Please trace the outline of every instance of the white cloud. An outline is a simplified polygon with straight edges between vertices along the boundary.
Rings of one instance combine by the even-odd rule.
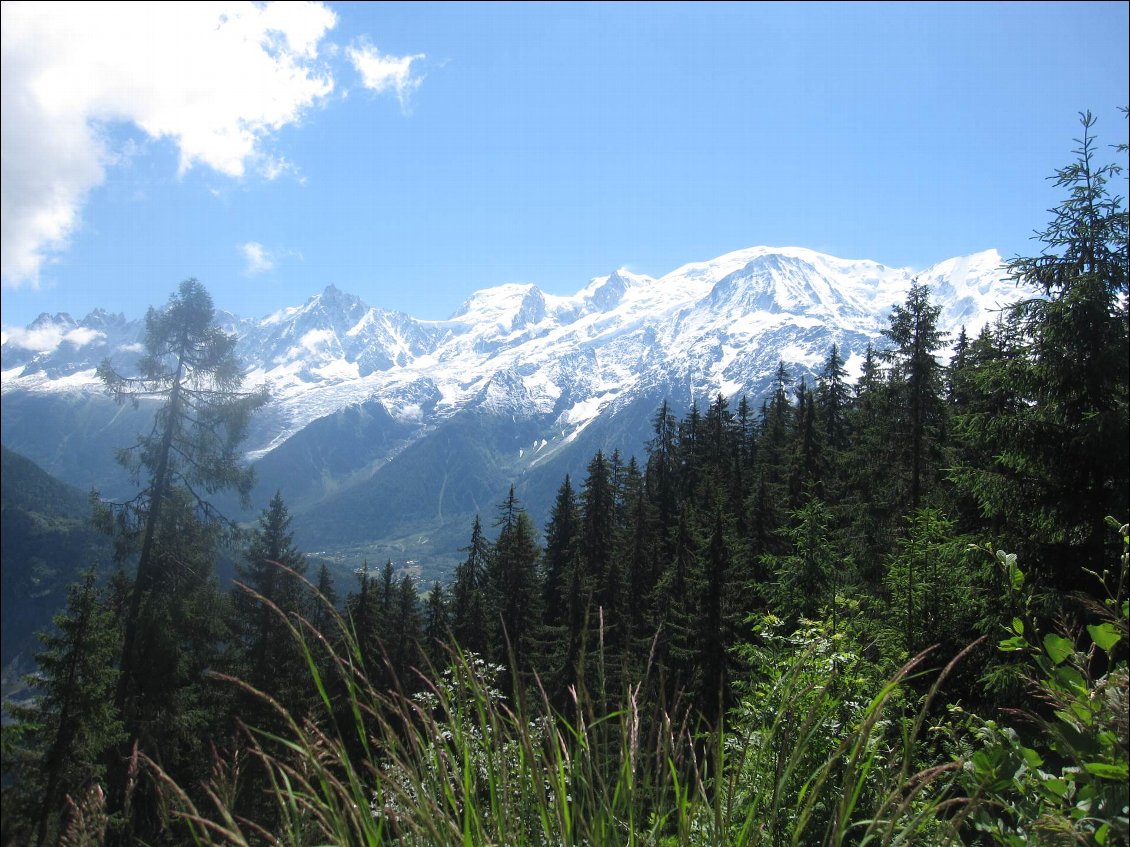
[[[326,329],[316,330],[309,331],[303,335],[299,342],[300,346],[311,352],[316,352],[319,347],[327,345],[334,340],[335,336],[333,330]]]
[[[5,329],[6,343],[18,348],[36,352],[50,352],[56,349],[63,339],[63,332],[60,326],[51,323],[31,329],[15,328],[9,328]]]
[[[275,267],[275,258],[258,242],[251,241],[242,244],[239,248],[246,262],[245,273],[252,275],[269,271]]]
[[[83,327],[78,327],[68,332],[63,336],[63,340],[71,344],[76,348],[81,348],[94,341],[107,338],[105,333],[94,329]]]
[[[66,342],[79,349],[94,341],[107,338],[104,332],[90,328],[76,327],[66,331],[66,324],[42,323],[30,329],[20,328],[5,328],[3,332],[3,343],[38,353],[51,353],[62,343]]]
[[[37,284],[41,265],[65,245],[79,223],[81,207],[89,191],[104,181],[106,165],[114,159],[102,128],[115,122],[132,122],[153,139],[168,138],[178,146],[181,174],[198,163],[235,178],[252,168],[270,178],[289,169],[287,161],[265,149],[265,142],[279,128],[296,122],[333,90],[333,75],[318,59],[319,42],[336,23],[335,13],[319,3],[208,2],[125,4],[60,4],[4,2],[0,29],[2,94],[2,163],[0,272],[6,285]]]
[[[360,43],[359,46],[350,47],[347,52],[348,57],[357,71],[361,74],[363,85],[378,93],[394,91],[402,108],[406,111],[411,96],[420,85],[424,77],[412,75],[411,68],[413,63],[426,58],[425,54],[418,54],[400,57],[382,55],[376,47],[367,43]]]

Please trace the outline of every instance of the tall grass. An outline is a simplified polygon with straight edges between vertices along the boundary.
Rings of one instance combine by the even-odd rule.
[[[771,693],[732,712],[730,725],[699,733],[691,715],[644,709],[647,677],[624,691],[619,709],[598,715],[582,687],[575,690],[568,714],[554,710],[538,684],[516,702],[503,696],[495,682],[504,669],[453,649],[444,668],[420,671],[412,692],[375,689],[364,670],[366,661],[348,624],[336,616],[340,632],[330,639],[299,618],[287,621],[306,656],[317,705],[309,715],[297,716],[237,679],[225,678],[270,705],[279,717],[278,731],[247,729],[248,761],[222,756],[209,783],[191,794],[165,777],[157,764],[141,757],[144,768],[160,787],[171,819],[191,843],[203,845],[400,845],[404,847],[610,845],[669,847],[944,844],[955,841],[965,803],[954,783],[955,763],[917,770],[913,763],[929,709],[947,666],[916,710],[907,713],[899,693],[926,660],[919,655],[849,711],[835,694],[835,680],[812,675],[813,646],[784,661]],[[249,805],[238,800],[248,779],[264,794]]]

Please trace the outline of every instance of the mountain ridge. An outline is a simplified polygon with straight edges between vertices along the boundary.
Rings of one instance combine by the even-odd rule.
[[[527,480],[580,472],[595,449],[620,448],[626,456],[642,450],[652,405],[667,400],[675,411],[720,394],[761,400],[781,360],[799,380],[817,373],[834,342],[853,376],[869,343],[880,341],[892,307],[901,305],[913,279],[930,287],[943,330],[952,334],[967,323],[973,333],[1001,306],[1019,296],[995,250],[945,260],[919,272],[867,260],[841,259],[804,248],[751,247],[681,266],[657,279],[622,269],[590,280],[571,296],[545,294],[533,283],[509,283],[473,292],[449,319],[431,321],[374,307],[330,284],[299,306],[287,307],[258,320],[218,313],[219,324],[239,335],[238,352],[248,365],[248,383],[272,385],[272,403],[257,422],[247,444],[248,458],[260,464],[260,497],[274,486],[309,512],[296,511],[297,535],[320,545],[333,542],[323,527],[342,523],[329,502],[361,503],[370,489],[384,498],[413,495],[435,505],[418,521],[398,504],[399,524],[370,515],[382,539],[435,534],[438,525],[466,517],[466,508],[501,497],[507,481],[517,481],[535,509],[548,508],[548,494]],[[93,369],[107,355],[123,370],[140,351],[145,323],[94,311],[88,319],[44,315],[2,345],[5,439],[52,471],[77,464],[36,443],[32,422],[52,415],[52,398],[100,393]],[[104,438],[121,416],[105,414],[91,430]],[[85,405],[71,402],[68,414],[77,416]],[[608,443],[615,436],[633,443]]]

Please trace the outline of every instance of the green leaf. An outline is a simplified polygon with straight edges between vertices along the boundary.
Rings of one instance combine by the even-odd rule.
[[[1095,644],[1099,646],[1103,651],[1109,653],[1114,646],[1120,641],[1121,636],[1114,624],[1109,622],[1098,625],[1088,625],[1087,630]]]
[[[1070,710],[1083,726],[1088,727],[1093,727],[1096,709],[1092,704],[1090,700],[1075,700],[1070,705]]]
[[[1069,665],[1061,665],[1055,669],[1053,680],[1061,690],[1084,698],[1088,694],[1086,681],[1079,671]]]
[[[998,646],[1001,651],[1008,652],[1013,652],[1023,650],[1029,646],[1027,640],[1020,636],[1014,636],[999,642]]]
[[[1066,799],[1069,791],[1069,784],[1064,780],[1057,778],[1048,778],[1041,783],[1041,786],[1054,797],[1061,799]]]
[[[1130,778],[1130,772],[1126,763],[1085,762],[1083,766],[1088,773],[1101,779],[1125,782]]]
[[[1014,617],[1011,624],[1012,631],[1021,636],[1024,634],[1024,622],[1019,618]]]
[[[1071,641],[1063,637],[1050,632],[1044,637],[1043,642],[1044,648],[1048,655],[1056,665],[1061,664],[1066,658],[1072,654],[1074,650],[1074,646]]]
[[[1029,768],[1036,769],[1043,766],[1044,761],[1036,751],[1027,747],[1021,747],[1021,752],[1024,759]]]

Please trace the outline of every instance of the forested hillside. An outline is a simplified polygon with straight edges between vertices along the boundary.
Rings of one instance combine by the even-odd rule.
[[[90,495],[55,480],[31,462],[6,448],[0,448],[2,459],[0,470],[2,530],[0,534],[0,556],[4,564],[0,573],[4,603],[2,622],[2,660],[5,697],[22,688],[21,677],[34,668],[33,655],[37,646],[35,632],[48,626],[52,615],[65,605],[67,585],[76,580],[82,568],[96,564],[107,570],[112,560],[112,546],[109,539],[90,525]]]
[[[581,479],[562,478],[548,523],[536,527],[512,487],[471,524],[452,583],[421,585],[386,562],[361,563],[353,583],[335,585],[325,567],[313,573],[292,540],[288,505],[276,495],[252,532],[243,535],[209,504],[216,492],[251,489],[237,449],[264,394],[244,391],[233,338],[217,328],[208,292],[191,280],[149,316],[140,377],[101,370],[108,392],[124,403],[143,396],[163,403],[152,429],[120,457],[143,483],[134,501],[102,505],[95,516],[135,575],[101,589],[92,577],[77,585],[40,657],[40,696],[4,728],[4,842],[47,844],[593,844],[674,845],[1127,843],[1127,605],[1128,431],[1127,214],[1117,195],[1120,169],[1104,165],[1087,117],[1076,159],[1056,175],[1064,198],[1040,236],[1040,255],[1013,259],[1010,274],[1043,292],[950,339],[940,329],[929,286],[914,283],[855,380],[834,345],[813,383],[778,368],[772,395],[761,405],[722,395],[684,410],[658,406],[645,455],[596,452]],[[223,542],[242,550],[236,587],[221,591],[213,563]]]

